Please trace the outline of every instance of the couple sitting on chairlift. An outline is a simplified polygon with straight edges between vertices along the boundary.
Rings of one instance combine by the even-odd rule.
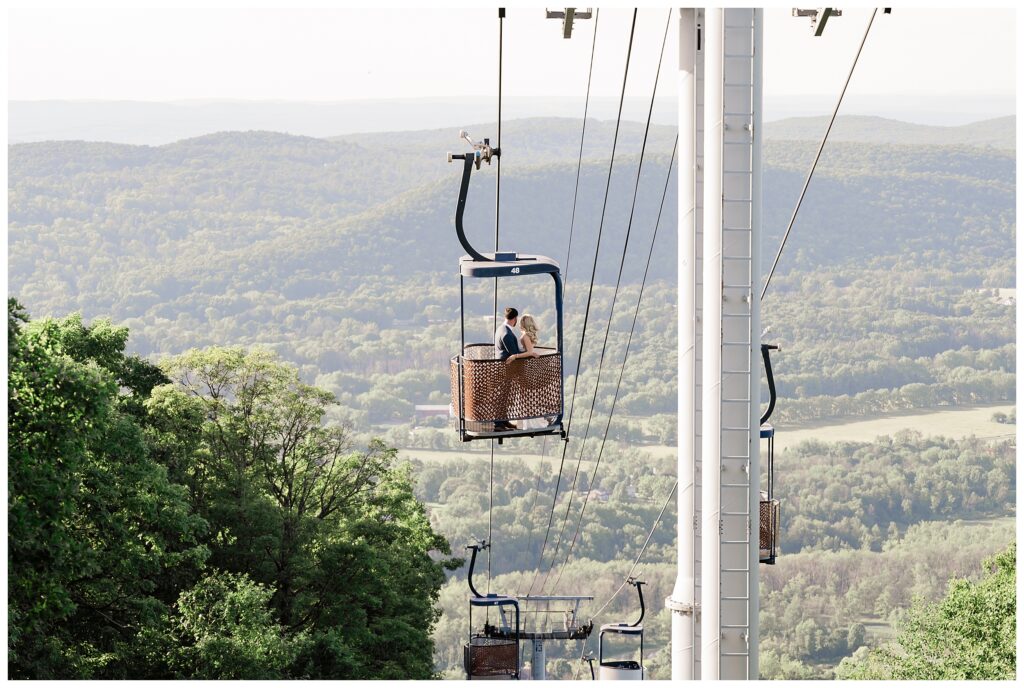
[[[494,333],[495,356],[508,364],[520,359],[540,357],[540,353],[534,349],[538,339],[538,329],[535,319],[530,314],[523,314],[521,318],[517,309],[508,306],[505,310],[505,320]],[[542,428],[549,426],[549,422],[545,417],[520,420],[517,426],[506,420],[497,422],[495,430],[516,430]],[[521,331],[516,329],[517,325],[521,327]]]

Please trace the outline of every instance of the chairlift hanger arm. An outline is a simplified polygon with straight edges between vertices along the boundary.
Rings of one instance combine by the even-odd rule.
[[[632,627],[638,627],[643,621],[645,614],[645,605],[642,590],[642,586],[646,583],[643,581],[635,580],[631,580],[630,584],[636,587],[639,599],[640,611],[640,617],[632,624],[629,625]]]
[[[474,260],[485,262],[489,260],[475,249],[469,242],[465,234],[463,221],[470,179],[474,163],[474,157],[471,153],[459,156],[451,157],[464,159],[464,166],[458,201],[455,218],[456,232],[460,243],[467,252]]]
[[[458,154],[448,153],[448,162],[455,160],[463,160],[464,164],[455,218],[456,232],[461,245],[475,261],[490,262],[492,259],[486,257],[475,249],[469,242],[464,229],[464,215],[466,206],[471,175],[474,167],[479,170],[482,161],[490,164],[492,158],[500,158],[500,148],[492,148],[487,138],[481,143],[474,142],[465,131],[460,131],[460,137],[466,140],[473,148],[472,153]]]
[[[777,397],[776,390],[770,358],[769,350],[778,350],[778,345],[762,344],[761,350],[769,392],[769,405],[760,419],[760,424],[764,425],[770,417],[774,410]]]
[[[474,587],[472,579],[478,552],[489,547],[489,543],[482,541],[476,544],[466,546],[466,548],[472,551],[467,580],[470,590],[474,597],[483,597]]]
[[[594,662],[595,658],[592,651],[585,655],[582,659],[588,662],[591,676],[591,680],[596,680],[594,668]]]

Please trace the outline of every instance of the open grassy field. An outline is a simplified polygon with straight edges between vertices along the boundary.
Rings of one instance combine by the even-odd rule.
[[[826,442],[855,441],[871,441],[877,436],[892,435],[902,430],[915,430],[926,436],[966,437],[971,435],[987,438],[1008,437],[1015,434],[1017,426],[997,423],[991,420],[993,414],[997,412],[1008,413],[1014,410],[1014,405],[995,405],[964,408],[948,408],[861,420],[846,423],[796,428],[777,427],[776,451],[781,452],[806,440],[816,440]]]
[[[653,457],[674,457],[677,452],[677,446],[661,445],[641,445],[639,448],[651,455]]]
[[[489,445],[479,442],[481,449],[467,450],[433,450],[413,448],[399,448],[399,459],[417,459],[425,462],[464,459],[479,461],[490,461]],[[547,470],[551,470],[552,466],[556,467],[561,455],[561,444],[549,440],[546,454],[534,453],[525,453],[507,446],[496,448],[495,459],[496,463],[521,460],[534,469],[544,461],[548,464]],[[677,448],[660,445],[639,445],[639,449],[653,457],[674,456]],[[578,455],[577,451],[570,450],[566,458],[567,463],[571,460],[574,466]],[[594,456],[588,448],[587,457],[582,461],[583,465],[592,464]],[[538,449],[542,445],[538,442]]]
[[[997,423],[992,420],[993,414],[1000,412],[1007,414],[1015,409],[1014,405],[1001,404],[975,407],[945,408],[856,420],[850,422],[777,428],[776,451],[780,453],[806,440],[829,442],[854,441],[872,441],[876,436],[891,435],[902,430],[915,430],[927,436],[965,437],[972,435],[984,438],[1003,438],[1015,435],[1017,426]],[[456,450],[400,449],[400,458],[427,461],[447,461],[461,458],[477,460],[489,460],[489,445],[485,443],[471,443],[472,447]],[[522,460],[533,468],[543,461],[557,461],[560,455],[560,443],[549,439],[546,456],[537,451],[546,445],[538,441],[526,451],[526,444],[521,449],[508,444],[496,450],[496,461]],[[670,457],[675,455],[677,447],[664,445],[642,445],[637,447],[654,457]],[[584,463],[591,463],[588,456]]]

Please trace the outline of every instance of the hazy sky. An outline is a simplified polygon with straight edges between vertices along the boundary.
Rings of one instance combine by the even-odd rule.
[[[496,68],[496,11],[490,8],[449,10],[85,9],[11,9],[9,15],[9,99],[119,99],[142,100],[221,99],[327,100],[444,96],[493,97]],[[1014,10],[897,9],[890,17],[879,14],[850,93],[909,96],[953,94],[1013,97],[1016,80],[1015,37],[1017,21]],[[765,93],[768,98],[802,94],[836,94],[871,11],[845,8],[843,17],[831,20],[825,38],[812,38],[808,20],[792,18],[788,8],[765,10]],[[511,8],[505,23],[505,93],[509,95],[580,96],[584,90],[594,20],[580,21],[571,41],[560,38],[560,21],[543,19],[543,11]],[[631,9],[606,9],[601,12],[593,92],[599,96],[616,96],[620,87]],[[668,10],[643,8],[639,13],[630,95],[648,94]],[[671,29],[661,92],[668,97],[674,92],[675,31]]]

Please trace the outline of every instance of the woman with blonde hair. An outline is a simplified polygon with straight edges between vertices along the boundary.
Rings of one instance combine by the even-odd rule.
[[[512,357],[512,359],[537,358],[541,355],[535,348],[539,339],[538,328],[535,318],[528,314],[522,314],[518,323],[523,332],[519,338],[520,352]],[[550,424],[548,419],[544,417],[520,420],[517,424],[518,429],[536,429],[545,428]]]
[[[529,314],[524,314],[519,323],[522,330],[522,334],[520,338],[520,347],[523,353],[520,357],[539,357],[540,355],[534,348],[538,341],[538,327],[533,316]]]

